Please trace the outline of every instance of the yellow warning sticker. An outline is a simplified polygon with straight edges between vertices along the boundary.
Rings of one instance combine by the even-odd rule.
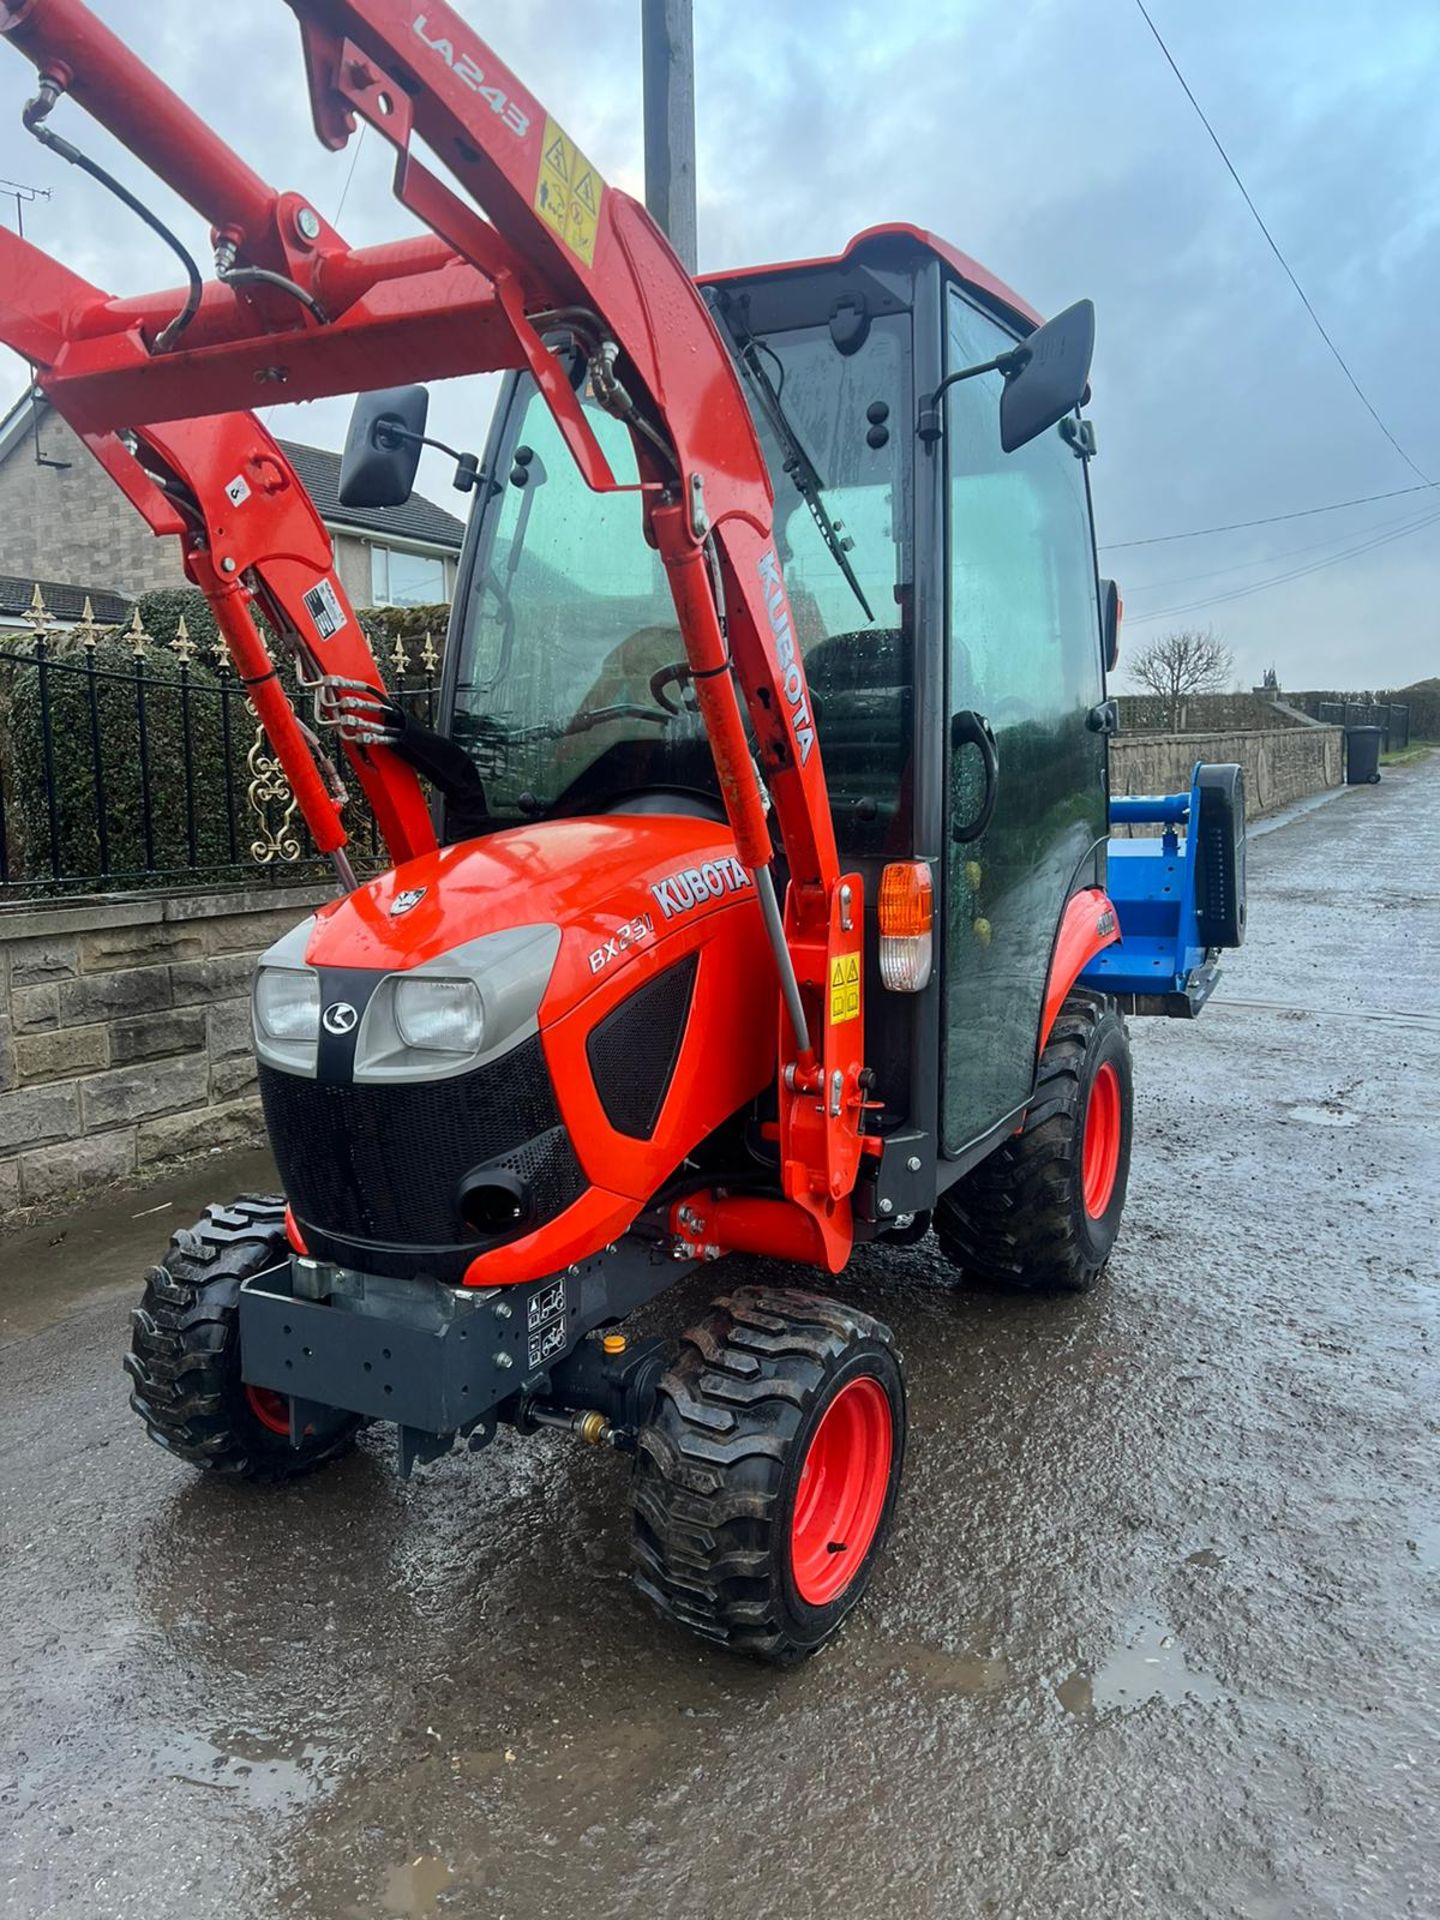
[[[832,1025],[859,1018],[860,1012],[860,963],[858,954],[837,957],[831,961],[829,975],[829,1020]]]
[[[547,116],[534,207],[559,238],[587,267],[592,265],[604,188],[603,178],[553,119]]]

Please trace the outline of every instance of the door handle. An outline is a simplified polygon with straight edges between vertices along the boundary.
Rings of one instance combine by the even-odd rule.
[[[987,830],[992,818],[998,793],[999,765],[998,747],[992,730],[986,718],[973,710],[960,710],[951,719],[951,742],[952,754],[968,744],[974,745],[981,754],[985,772],[985,791],[980,808],[973,821],[964,826],[952,825],[952,838],[964,845],[975,841]]]

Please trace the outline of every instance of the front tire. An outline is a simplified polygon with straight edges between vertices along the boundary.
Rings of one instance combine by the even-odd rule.
[[[1117,1239],[1127,1188],[1132,1135],[1133,1085],[1128,1030],[1111,1000],[1078,991],[1065,1000],[1042,1053],[1036,1089],[1021,1130],[939,1197],[934,1216],[935,1232],[946,1257],[969,1276],[998,1287],[1031,1292],[1085,1292],[1095,1285]]]
[[[283,1197],[245,1194],[228,1207],[211,1206],[194,1228],[177,1231],[161,1264],[150,1270],[141,1306],[132,1312],[132,1349],[123,1363],[134,1384],[129,1403],[158,1445],[196,1467],[258,1483],[278,1483],[303,1475],[351,1450],[359,1417],[337,1411],[319,1429],[309,1429],[298,1447],[289,1442],[289,1403],[282,1395],[247,1386],[241,1378],[238,1308],[240,1282],[275,1265],[286,1253]]]
[[[636,1583],[664,1615],[703,1637],[775,1664],[793,1665],[826,1645],[863,1594],[888,1532],[900,1481],[906,1434],[906,1403],[900,1359],[888,1327],[835,1301],[779,1288],[745,1288],[717,1302],[706,1320],[683,1336],[681,1355],[660,1382],[655,1411],[639,1437],[634,1494]]]

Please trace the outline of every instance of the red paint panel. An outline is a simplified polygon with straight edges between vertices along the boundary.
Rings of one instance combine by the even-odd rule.
[[[1043,1049],[1063,1002],[1092,956],[1120,939],[1118,916],[1105,891],[1094,887],[1073,895],[1065,908],[1053,951],[1038,1046]]]

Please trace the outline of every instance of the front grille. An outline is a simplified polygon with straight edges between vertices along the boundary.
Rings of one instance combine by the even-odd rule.
[[[473,1073],[442,1080],[400,1085],[323,1084],[260,1066],[259,1075],[267,1127],[286,1192],[298,1218],[332,1235],[399,1245],[442,1246],[481,1241],[459,1213],[459,1189],[465,1174],[493,1163],[528,1183],[534,1208],[520,1232],[544,1223],[577,1199],[587,1185],[558,1113],[538,1034]]]

